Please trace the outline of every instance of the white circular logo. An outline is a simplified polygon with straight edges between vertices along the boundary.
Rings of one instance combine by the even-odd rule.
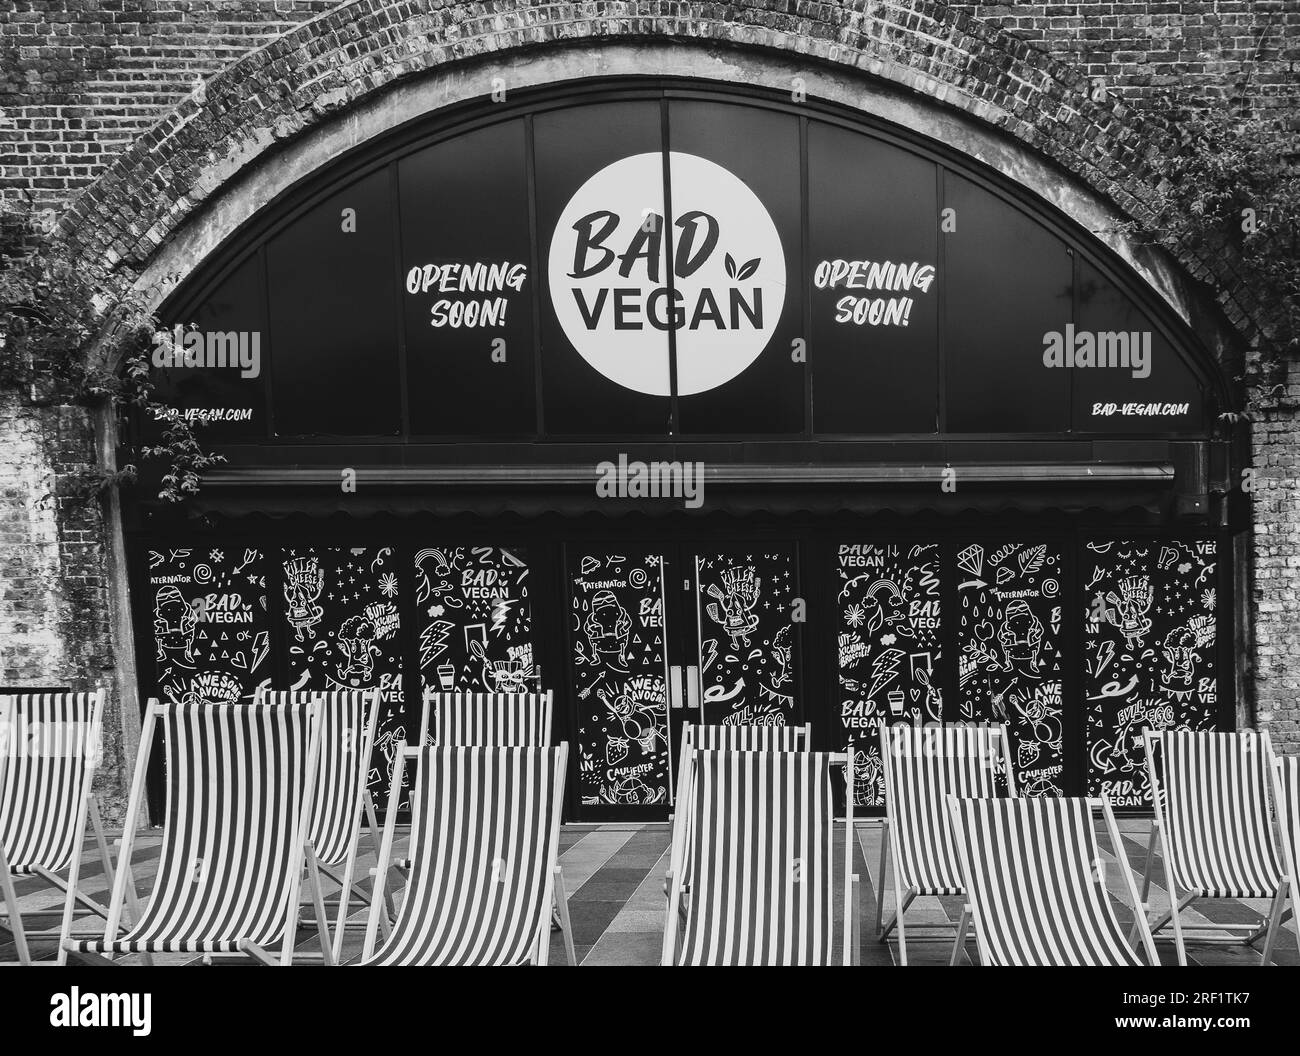
[[[670,153],[673,216],[665,222],[662,154],[636,154],[610,164],[587,180],[567,204],[554,228],[548,261],[550,295],[557,317],[574,349],[598,372],[626,388],[656,396],[671,395],[667,333],[676,332],[678,394],[689,395],[714,389],[740,374],[761,355],[777,325],[785,300],[786,266],[780,236],[764,205],[743,181],[719,165],[693,154]]]

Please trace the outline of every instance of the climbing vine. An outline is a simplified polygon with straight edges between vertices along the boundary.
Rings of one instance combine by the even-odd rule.
[[[149,306],[149,291],[132,291],[110,301],[78,263],[69,247],[54,231],[48,215],[24,203],[0,199],[0,388],[15,390],[21,398],[37,404],[73,403],[92,408],[108,406],[115,412],[130,410],[160,423],[160,440],[128,452],[130,460],[115,472],[90,471],[81,482],[84,494],[95,496],[113,484],[136,482],[140,462],[156,461],[161,471],[158,498],[177,503],[198,492],[203,473],[225,459],[205,451],[196,432],[201,423],[156,398],[150,374],[156,349],[172,353],[173,333],[161,325]]]
[[[1176,253],[1210,261],[1230,256],[1241,281],[1251,290],[1264,312],[1256,317],[1250,357],[1241,378],[1247,394],[1247,409],[1278,401],[1289,364],[1300,355],[1300,145],[1300,137],[1293,131],[1259,117],[1243,118],[1225,109],[1186,112],[1167,102],[1158,106],[1158,116],[1178,141],[1178,150],[1161,149],[1149,160],[1157,179],[1151,214],[1128,226],[1140,239]]]

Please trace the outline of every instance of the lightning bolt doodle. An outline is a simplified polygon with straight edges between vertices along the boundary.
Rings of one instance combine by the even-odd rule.
[[[701,673],[707,672],[717,657],[718,651],[718,642],[713,639],[709,639],[704,642],[701,651]]]
[[[880,690],[898,677],[898,665],[904,655],[902,651],[895,649],[886,649],[872,662],[873,679],[871,687],[867,695],[869,699],[874,698]]]
[[[420,634],[420,667],[424,668],[429,666],[436,658],[446,651],[449,633],[455,627],[450,621],[437,620],[423,628]]]
[[[510,614],[512,606],[516,603],[515,599],[503,597],[493,599],[491,632],[495,635],[499,635],[504,631],[506,622]]]

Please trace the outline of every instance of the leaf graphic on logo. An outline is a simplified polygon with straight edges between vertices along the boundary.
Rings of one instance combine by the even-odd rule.
[[[728,252],[724,258],[724,264],[727,275],[735,280],[736,277],[736,266],[733,258]]]
[[[754,258],[745,263],[739,270],[736,276],[737,280],[744,280],[755,274],[761,258]]]

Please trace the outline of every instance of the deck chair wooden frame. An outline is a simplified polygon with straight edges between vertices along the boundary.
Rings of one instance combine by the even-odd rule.
[[[1091,958],[1105,952],[1095,934],[1104,927],[1110,946],[1109,957],[1121,950],[1138,963],[1138,936],[1148,966],[1159,966],[1159,960],[1109,800],[1096,798],[1076,799],[1052,797],[964,799],[949,795],[947,804],[961,862],[966,898],[948,964],[956,965],[966,944],[967,931],[973,927],[981,964],[987,966],[1006,962],[1040,964],[1047,947],[1054,947],[1049,964],[1099,963],[1128,964],[1128,960]],[[1005,871],[1020,861],[1010,850],[1033,848],[1059,866],[1057,871],[1019,900],[1058,924],[1068,920],[1074,925],[1070,938],[1033,932],[1032,922],[1017,914],[1014,923],[995,938],[988,933],[992,915],[979,896],[981,885],[974,874],[963,811],[977,809],[979,804],[993,804],[995,809],[1062,811],[1082,807],[1086,813],[1093,845],[1074,849],[1080,852],[1072,861],[1065,857],[1069,833],[1057,833],[1047,852],[1041,852],[1038,840],[1000,841],[997,850],[986,856],[1002,864],[1000,890],[1006,897],[994,900],[996,915],[1005,915],[1015,892],[1026,892],[1025,876]],[[1095,814],[1102,817],[1128,895],[1134,906],[1135,927],[1127,938],[1114,912],[1114,898],[1100,873],[1101,849],[1096,839]],[[1089,960],[1059,956],[1066,942],[1088,948]],[[1101,887],[1089,900],[1078,887],[1083,877]],[[1069,910],[1083,901],[1089,901],[1090,921]],[[1064,902],[1064,895],[1072,892],[1077,896],[1068,906]],[[1033,946],[1035,956],[1026,957],[1026,946]]]
[[[1198,731],[1169,731],[1154,733],[1149,728],[1142,731],[1154,815],[1142,885],[1142,901],[1145,905],[1154,873],[1155,849],[1158,844],[1170,908],[1149,926],[1153,936],[1172,925],[1178,965],[1187,964],[1185,937],[1191,935],[1200,943],[1254,946],[1261,938],[1266,939],[1260,965],[1268,965],[1280,928],[1288,887],[1274,841],[1275,835],[1268,809],[1273,783],[1269,767],[1272,750],[1268,732],[1211,733]],[[1254,752],[1259,764],[1257,804],[1260,813],[1249,830],[1240,830],[1235,834],[1249,843],[1248,862],[1229,850],[1225,858],[1226,840],[1205,831],[1201,810],[1185,815],[1189,836],[1197,843],[1198,869],[1221,873],[1231,872],[1259,883],[1251,889],[1229,883],[1210,890],[1189,887],[1180,892],[1174,874],[1186,867],[1171,856],[1177,849],[1171,837],[1169,782],[1162,779],[1157,763],[1163,763],[1166,737],[1211,737],[1240,738],[1249,736],[1261,740]],[[1199,899],[1271,897],[1269,912],[1258,924],[1215,923],[1210,925],[1185,924],[1180,913]]]
[[[1274,795],[1274,811],[1282,844],[1290,908],[1279,923],[1284,922],[1288,917],[1296,922],[1296,947],[1300,952],[1300,917],[1297,913],[1297,888],[1300,884],[1300,777],[1300,756],[1271,758],[1269,767]],[[1268,755],[1273,756],[1271,742],[1268,746]]]
[[[290,707],[295,705],[245,704],[202,705],[162,704],[151,698],[146,708],[120,849],[119,860],[103,939],[96,943],[65,941],[65,948],[80,960],[103,965],[115,964],[114,955],[142,954],[147,964],[152,954],[168,952],[192,953],[206,963],[233,957],[271,966],[288,966],[294,962],[296,935],[301,903],[301,886],[305,872],[315,910],[321,960],[332,964],[332,950],[322,898],[319,874],[307,844],[311,826],[312,791],[319,762],[322,732],[318,703],[302,707],[307,731],[303,764],[302,799],[290,837],[285,875],[288,886],[279,954],[246,936],[229,940],[233,950],[167,949],[171,942],[137,937],[134,932],[149,924],[152,903],[136,914],[137,927],[119,938],[125,903],[137,901],[130,867],[134,838],[139,829],[149,765],[159,724],[186,708],[215,710]],[[163,855],[167,854],[172,822],[169,788],[169,812],[163,835]],[[185,945],[199,947],[218,943],[192,937],[182,940]],[[127,944],[138,949],[113,949]],[[177,907],[162,905],[163,911]]]
[[[903,797],[897,785],[900,777],[893,762],[897,757],[889,740],[909,736],[942,740],[946,736],[986,735],[1005,775],[1007,797],[1016,798],[1017,792],[1008,731],[1001,723],[978,726],[915,727],[910,725],[880,726],[881,757],[884,771],[886,816],[882,819],[882,839],[876,903],[876,939],[886,943],[891,931],[897,928],[900,966],[908,966],[908,928],[904,915],[917,896],[964,893],[960,884],[961,871],[955,846],[951,842],[950,817],[946,801],[946,785],[941,784],[929,805],[929,817],[899,816],[896,805],[903,801],[914,803],[917,796]],[[954,932],[950,924],[911,924],[911,937],[914,942],[948,941]],[[923,780],[940,776],[924,767],[947,762],[946,755],[936,760],[923,751],[923,773],[914,775]],[[886,877],[891,875],[895,907],[889,919],[885,921]],[[976,791],[975,782],[984,779],[975,771],[955,774],[967,783],[966,792]],[[904,877],[905,862],[920,872],[928,867],[929,874],[907,884]],[[988,764],[975,761],[990,771],[987,792],[994,795],[996,774]],[[932,860],[924,865],[921,860],[928,857]],[[948,841],[934,840],[947,835]]]
[[[345,930],[365,930],[366,920],[349,921],[354,887],[361,896],[359,908],[368,910],[369,896],[361,889],[356,875],[364,822],[377,861],[380,843],[380,828],[369,777],[375,733],[381,705],[381,690],[305,690],[275,691],[259,687],[255,700],[259,703],[287,702],[298,699],[319,701],[325,718],[335,696],[345,693],[363,698],[364,718],[360,729],[343,731],[358,744],[350,778],[357,783],[350,788],[342,779],[350,749],[347,745],[335,746],[323,740],[320,766],[317,773],[317,799],[313,813],[313,833],[307,844],[319,874],[336,885],[338,893],[322,900],[327,909],[334,908],[332,955],[336,964],[341,959]],[[337,767],[327,765],[334,750],[342,756]],[[334,802],[338,810],[321,811],[321,804]],[[380,921],[386,935],[389,922],[386,917]],[[306,918],[302,923],[312,927],[315,919]],[[354,809],[347,808],[355,793]],[[331,729],[327,718],[323,730]],[[394,912],[390,902],[388,916]],[[339,828],[346,823],[346,833]]]
[[[68,955],[62,943],[71,937],[78,905],[105,920],[109,910],[86,892],[78,881],[84,844],[89,835],[96,841],[105,882],[111,891],[114,875],[113,864],[92,790],[102,743],[102,724],[106,693],[103,688],[87,693],[37,693],[0,696],[0,889],[5,913],[0,930],[12,935],[19,964],[48,963],[66,965]],[[51,772],[46,767],[37,771],[36,784],[25,786],[25,792],[6,782],[6,776],[15,773],[12,755],[26,736],[26,720],[19,721],[26,708],[55,707],[55,698],[78,698],[87,709],[85,739],[78,742],[70,757],[72,767]],[[14,875],[35,876],[63,894],[62,909],[19,911]],[[32,939],[55,939],[59,944],[54,962],[32,962],[31,946]],[[59,921],[58,927],[30,931],[27,921]],[[35,819],[39,827],[12,828],[22,818]],[[5,851],[6,833],[12,841],[12,851]],[[68,881],[57,875],[67,869]]]
[[[848,965],[859,963],[860,935],[859,875],[852,870],[852,852],[854,836],[854,777],[853,753],[827,753],[829,768],[844,767],[846,791],[846,806],[843,875],[843,900],[844,912],[842,928],[843,964]],[[677,965],[689,912],[696,908],[694,902],[683,911],[683,899],[689,883],[683,872],[696,850],[685,845],[694,840],[694,824],[675,825],[670,855],[669,896],[661,954],[661,966]],[[694,773],[694,753],[698,750],[684,741],[683,770],[690,769]],[[694,812],[694,795],[688,795],[685,806]],[[833,828],[835,820],[832,812],[827,819],[827,824]],[[833,960],[833,945],[827,951]],[[736,751],[735,754],[761,754]],[[815,753],[788,753],[806,755]]]
[[[541,713],[529,732],[537,735],[518,738],[527,742],[526,746],[550,747],[552,743],[553,717],[553,690],[510,694],[491,692],[440,691],[425,689],[422,695],[422,706],[418,735],[413,744],[443,744],[446,738],[442,728],[445,724],[438,707],[445,702],[466,701],[473,703],[497,706],[534,701],[540,703]],[[502,738],[499,733],[491,738],[474,738],[475,744],[481,740],[484,745],[514,746],[505,742],[516,738]],[[450,744],[470,743],[468,738],[455,737]],[[438,730],[434,731],[430,721],[438,718]]]
[[[376,945],[383,913],[385,878],[389,875],[400,798],[406,767],[419,765],[422,758],[433,752],[496,752],[503,753],[542,750],[553,753],[553,800],[548,821],[549,832],[542,872],[544,887],[540,905],[554,907],[567,942],[571,942],[571,927],[567,895],[559,862],[559,837],[567,771],[568,745],[563,741],[556,746],[428,746],[398,749],[394,765],[388,807],[372,899],[370,917],[359,964],[363,966],[376,957]],[[549,962],[550,935],[549,914],[541,913],[534,937],[528,938],[529,963],[545,967]],[[418,830],[422,820],[432,816],[425,810],[418,819],[413,804],[411,830],[411,862],[418,857],[417,841],[425,838]],[[395,943],[406,926],[416,927],[399,917],[390,939]],[[413,888],[408,884],[407,900],[401,912],[408,911]],[[569,946],[569,964],[577,964]]]
[[[792,747],[787,750],[809,750],[811,743],[811,722],[800,726],[763,726],[748,724],[693,724],[688,722],[682,726],[681,744],[677,757],[677,768],[673,809],[669,814],[670,846],[674,843],[679,816],[684,824],[689,824],[689,810],[683,815],[683,805],[689,797],[691,777],[687,754],[687,748],[697,748],[695,733],[702,729],[712,731],[713,735],[742,740],[752,737],[775,736],[769,731],[780,731],[792,739],[792,744],[802,739],[802,749]],[[688,874],[686,861],[676,865],[676,872],[684,878],[683,896],[680,908],[684,915],[689,904],[689,885],[685,878]],[[671,876],[674,868],[671,862],[664,879],[664,894],[666,898],[670,896]],[[717,747],[715,743],[703,747]]]

